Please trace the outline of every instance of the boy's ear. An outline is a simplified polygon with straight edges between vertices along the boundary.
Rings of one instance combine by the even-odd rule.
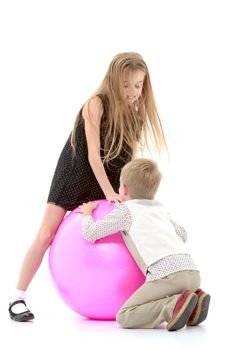
[[[128,187],[127,186],[123,184],[124,190],[124,195],[128,195]]]

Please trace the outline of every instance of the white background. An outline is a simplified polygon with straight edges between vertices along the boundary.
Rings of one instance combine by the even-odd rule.
[[[91,1],[51,0],[32,1],[0,0],[0,88],[1,214],[0,274],[1,278],[1,331],[7,344],[3,349],[22,349],[62,346],[69,348],[101,348],[125,346],[175,348],[183,344],[184,348],[202,348],[223,342],[229,336],[228,329],[232,308],[230,295],[232,283],[231,278],[232,188],[232,132],[231,121],[233,114],[232,100],[233,70],[232,36],[233,28],[231,2],[226,0],[166,1],[146,0]],[[149,68],[160,115],[166,132],[170,151],[170,163],[160,165],[164,171],[164,179],[160,192],[160,197],[168,207],[174,219],[185,226],[189,235],[189,243],[202,274],[202,287],[212,294],[212,302],[209,317],[202,327],[171,334],[163,330],[122,330],[113,322],[97,322],[85,320],[66,308],[58,297],[51,283],[46,256],[40,269],[28,291],[32,308],[37,317],[32,324],[19,324],[8,321],[7,304],[14,289],[22,259],[38,228],[43,214],[51,180],[60,152],[67,138],[80,107],[99,85],[114,55],[124,51],[136,51],[142,54]]]

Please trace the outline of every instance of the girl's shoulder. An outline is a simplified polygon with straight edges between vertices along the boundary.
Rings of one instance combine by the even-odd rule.
[[[104,107],[103,102],[100,96],[98,95],[94,95],[96,96],[92,96],[84,105],[82,111],[83,117],[84,119],[91,116],[97,117],[102,117],[104,111]]]

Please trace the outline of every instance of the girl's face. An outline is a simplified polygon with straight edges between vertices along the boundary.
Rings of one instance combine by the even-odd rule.
[[[142,92],[144,77],[145,77],[145,73],[144,72],[140,70],[135,70],[137,71],[130,72],[127,76],[123,78],[123,98],[125,102],[129,105],[131,105],[136,101],[137,101],[140,96]]]

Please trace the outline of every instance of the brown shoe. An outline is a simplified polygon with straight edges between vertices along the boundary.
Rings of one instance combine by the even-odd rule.
[[[195,326],[199,324],[205,320],[207,316],[209,307],[210,299],[210,295],[204,292],[203,290],[199,289],[194,293],[196,293],[198,297],[198,301],[196,306],[193,311],[188,321],[187,325],[190,326]]]
[[[190,291],[186,290],[181,294],[181,295],[178,300],[173,311],[172,319],[171,319],[167,325],[167,329],[170,331],[175,331],[184,327],[188,321],[197,303],[198,299],[198,297],[196,293],[190,293]]]

